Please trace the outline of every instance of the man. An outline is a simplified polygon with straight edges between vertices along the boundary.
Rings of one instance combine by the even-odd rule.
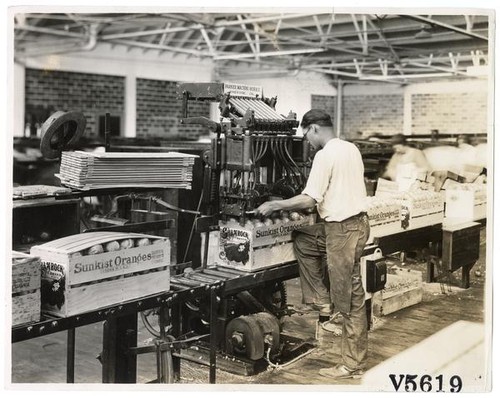
[[[430,166],[426,157],[423,151],[409,146],[406,141],[406,137],[402,134],[396,134],[391,139],[391,141],[394,153],[386,167],[386,170],[383,176],[384,178],[388,178],[393,181],[397,181],[406,176],[411,176],[412,172],[423,171],[430,171]]]
[[[331,368],[320,369],[320,375],[336,378],[347,378],[361,375],[366,365],[367,351],[367,321],[365,307],[365,295],[361,282],[359,261],[369,235],[369,224],[365,209],[366,190],[364,180],[364,168],[360,152],[355,145],[335,137],[331,117],[322,110],[312,109],[305,114],[301,122],[301,126],[305,137],[313,147],[320,149],[315,156],[305,189],[301,194],[286,200],[268,201],[258,207],[257,212],[265,216],[275,211],[307,209],[316,206],[322,222],[301,229],[294,232],[294,249],[299,265],[303,302],[318,310],[323,310],[333,303],[335,310],[343,315],[341,352],[343,362]],[[325,256],[328,268],[329,286],[324,285],[322,260]]]

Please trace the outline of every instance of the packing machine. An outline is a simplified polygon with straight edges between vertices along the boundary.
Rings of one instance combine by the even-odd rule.
[[[300,192],[305,183],[309,156],[309,144],[295,135],[298,124],[295,113],[290,112],[286,117],[275,110],[277,98],[265,98],[261,87],[226,83],[188,83],[179,85],[179,95],[183,102],[183,111],[182,124],[201,124],[207,126],[215,135],[212,141],[211,150],[206,153],[205,159],[211,170],[206,183],[210,193],[204,202],[209,205],[211,212],[225,221],[235,217],[243,226],[256,207],[270,198],[289,198]],[[191,101],[209,101],[218,103],[219,122],[189,114],[189,105]]]

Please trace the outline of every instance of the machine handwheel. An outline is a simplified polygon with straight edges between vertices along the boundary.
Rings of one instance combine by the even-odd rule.
[[[86,120],[83,113],[75,111],[67,112],[57,111],[46,120],[42,126],[40,148],[44,157],[48,159],[55,159],[61,156],[62,151],[75,148],[83,134],[86,126]]]
[[[241,316],[230,321],[226,328],[226,352],[231,355],[237,355],[244,356],[250,359],[255,360],[262,358],[264,355],[264,342],[260,326],[259,325],[257,319],[251,316]]]

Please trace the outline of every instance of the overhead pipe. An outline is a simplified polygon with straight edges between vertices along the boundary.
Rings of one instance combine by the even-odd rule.
[[[70,46],[52,50],[48,49],[40,49],[37,51],[28,51],[24,53],[25,57],[34,57],[47,55],[58,54],[69,52],[84,51],[92,51],[96,46],[98,41],[97,39],[99,24],[91,24],[89,28],[86,36],[87,42],[82,45],[76,45],[76,43]]]
[[[92,23],[94,24],[91,24],[88,30],[88,40],[86,44],[79,48],[79,50],[85,51],[89,51],[93,50],[96,46],[97,44],[97,40],[99,24]]]

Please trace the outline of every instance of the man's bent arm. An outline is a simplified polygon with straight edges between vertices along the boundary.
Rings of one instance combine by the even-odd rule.
[[[276,211],[285,210],[297,210],[310,208],[315,206],[316,202],[313,198],[305,194],[301,194],[285,200],[279,200],[269,201],[264,203],[257,208],[257,213],[265,216],[269,216],[271,214]]]

